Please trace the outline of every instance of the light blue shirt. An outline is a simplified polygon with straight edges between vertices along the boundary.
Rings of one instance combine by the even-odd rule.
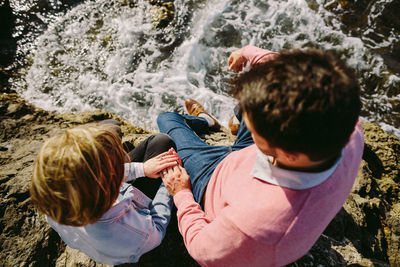
[[[82,251],[92,259],[97,262],[114,265],[130,262],[137,262],[141,255],[151,250],[160,244],[165,235],[166,229],[170,219],[173,202],[171,197],[162,183],[154,199],[150,199],[143,193],[131,185],[124,182],[120,188],[120,192],[116,204],[109,209],[96,223],[78,227],[69,226],[58,224],[47,216],[47,221],[53,229],[55,229],[68,246]],[[131,163],[125,163],[125,181],[131,181],[142,175],[140,168],[142,168],[141,164]]]
[[[277,167],[272,164],[274,158],[263,153],[257,148],[257,155],[255,164],[252,170],[251,175],[259,179],[275,185],[276,185],[292,189],[296,189],[299,190],[311,188],[320,184],[327,180],[336,169],[342,159],[343,155],[343,149],[341,155],[334,163],[331,167],[324,171],[320,172],[305,172],[289,170]]]

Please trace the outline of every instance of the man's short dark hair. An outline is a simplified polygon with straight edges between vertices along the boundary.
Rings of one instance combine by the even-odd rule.
[[[358,119],[361,107],[360,92],[359,84],[352,70],[343,63],[333,51],[303,50],[284,51],[274,60],[260,65],[256,65],[249,71],[238,76],[233,79],[233,94],[239,101],[241,108],[247,115],[257,133],[268,141],[271,146],[281,148],[289,152],[299,152],[308,155],[311,160],[318,160],[330,158],[339,154],[342,148],[346,145]]]

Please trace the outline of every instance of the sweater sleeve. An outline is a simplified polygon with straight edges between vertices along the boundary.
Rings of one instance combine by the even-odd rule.
[[[252,66],[256,64],[264,63],[268,61],[273,60],[279,55],[279,53],[249,45],[244,47],[242,51],[242,55],[250,64]]]
[[[147,241],[142,250],[142,254],[156,247],[160,244],[164,237],[166,232],[166,229],[170,221],[172,206],[173,208],[173,203],[172,198],[163,184],[161,184],[153,200],[150,205],[150,213],[152,220],[153,228]]]
[[[247,260],[245,256],[253,253],[248,250],[252,247],[248,245],[249,239],[232,221],[230,217],[234,212],[230,206],[225,207],[215,220],[209,221],[206,217],[199,204],[195,202],[192,193],[188,188],[177,193],[174,197],[174,202],[178,209],[177,215],[179,230],[184,239],[185,245],[190,255],[202,266],[233,266],[246,263],[242,261]]]

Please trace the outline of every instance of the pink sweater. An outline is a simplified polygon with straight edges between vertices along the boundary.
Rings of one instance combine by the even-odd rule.
[[[190,190],[183,190],[174,195],[174,202],[178,209],[178,217],[179,229],[184,239],[185,244],[191,256],[200,264],[204,266],[281,266],[292,262],[304,255],[313,245],[326,227],[340,209],[347,198],[350,192],[360,164],[363,150],[363,135],[361,125],[359,122],[349,142],[344,149],[341,161],[331,175],[323,182],[311,188],[301,190],[275,185],[254,177],[251,173],[256,161],[257,154],[255,145],[232,153],[223,160],[216,168],[208,184],[204,201],[204,212],[194,200]]]

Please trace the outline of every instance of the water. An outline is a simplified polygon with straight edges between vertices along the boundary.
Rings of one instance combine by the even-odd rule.
[[[394,40],[400,40],[399,33],[394,32],[385,42],[373,43],[368,40],[347,35],[341,29],[341,22],[323,7],[330,3],[322,0],[314,1],[291,0],[247,1],[229,0],[191,1],[175,0],[175,17],[166,28],[156,28],[152,19],[157,9],[147,1],[134,1],[135,5],[123,5],[121,0],[87,1],[71,10],[64,15],[53,19],[47,30],[35,42],[36,49],[27,57],[30,67],[22,70],[22,79],[13,80],[13,87],[25,98],[42,108],[64,112],[100,109],[110,111],[139,126],[149,129],[156,129],[156,116],[163,111],[183,112],[184,100],[190,97],[200,102],[226,126],[236,101],[229,96],[227,82],[232,73],[228,71],[227,60],[230,52],[245,45],[250,44],[277,51],[290,48],[316,47],[341,51],[348,64],[357,69],[363,89],[363,119],[377,122],[386,130],[400,137],[399,116],[400,95],[393,92],[393,88],[400,88],[400,75],[389,70],[380,56],[372,51],[377,48],[386,46]],[[311,1],[315,8],[310,8]],[[369,82],[378,79],[375,83]]]

